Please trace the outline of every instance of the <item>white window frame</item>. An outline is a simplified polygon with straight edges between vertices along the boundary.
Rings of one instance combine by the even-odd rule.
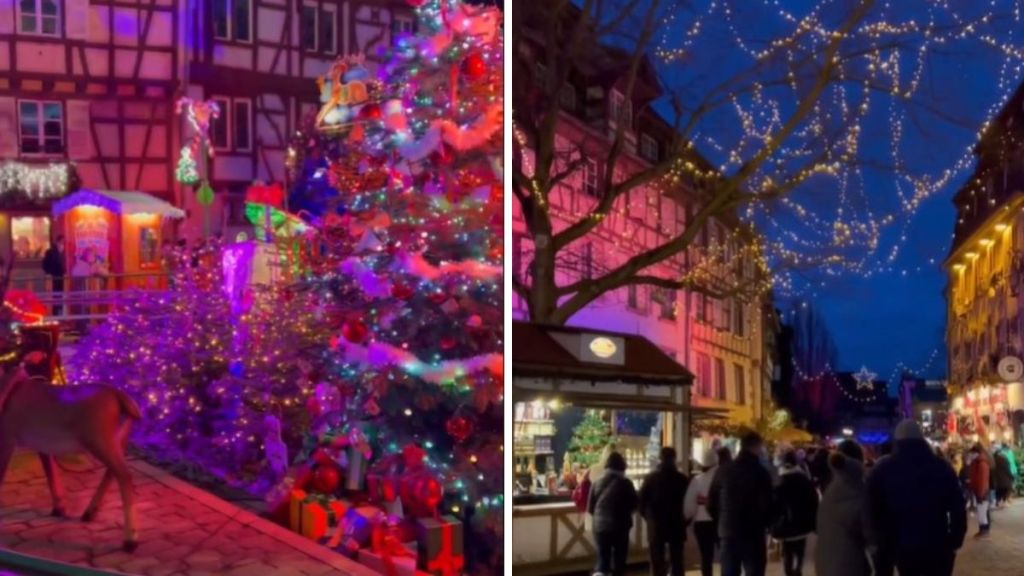
[[[227,36],[219,36],[215,24],[213,32],[215,39],[233,41],[243,43],[252,43],[254,32],[254,10],[255,8],[253,0],[214,0],[214,2],[224,2],[227,8]],[[234,22],[234,8],[237,2],[243,2],[247,3],[249,7],[248,14],[248,25],[249,37],[246,39],[237,38]]]
[[[47,157],[64,156],[67,152],[67,119],[63,104],[59,101],[48,100],[18,99],[17,104],[18,125],[17,130],[19,155],[33,157]],[[24,135],[21,130],[22,122],[22,104],[35,104],[38,116],[38,141],[40,150],[36,152],[24,152]],[[60,112],[60,120],[61,132],[60,136],[61,148],[59,152],[47,152],[45,144],[47,139],[45,135],[45,126],[44,107],[49,104],[56,104]]]
[[[392,30],[393,36],[397,35],[398,33],[415,34],[416,28],[416,20],[408,16],[396,15],[393,21]]]
[[[621,92],[617,90],[613,90],[611,96],[611,124],[616,127],[621,120],[627,130],[632,130],[633,125],[632,110],[632,101]]]
[[[658,156],[660,151],[658,141],[649,135],[645,133],[640,135],[640,153],[641,157],[649,162],[654,163],[658,162]]]
[[[329,54],[337,54],[338,50],[338,44],[337,5],[329,4],[323,4],[322,11],[318,11],[318,19],[317,38],[318,48],[323,52]],[[321,46],[322,36],[322,30],[319,18],[322,16],[329,16],[329,20],[332,31],[332,44],[329,46]]]
[[[303,3],[301,6],[300,17],[300,49],[307,52],[317,52],[320,47],[319,35],[320,35],[320,12],[316,4]],[[312,36],[313,44],[311,48],[304,45],[305,39],[303,28],[307,14],[307,10],[311,10],[313,17],[313,32]]]
[[[26,35],[49,37],[62,37],[62,25],[64,12],[62,8],[65,0],[53,0],[57,10],[55,26],[55,31],[51,34],[43,31],[43,19],[48,17],[43,16],[42,7],[43,0],[32,0],[34,4],[35,10],[33,14],[36,20],[36,31],[26,31],[23,27],[23,18],[24,13],[21,4],[21,0],[14,0],[17,10],[17,29],[19,34]]]
[[[599,167],[597,160],[589,158],[585,158],[583,163],[582,186],[584,194],[593,198],[600,198]]]
[[[254,120],[252,98],[242,97],[244,98],[235,98],[231,99],[231,131],[229,135],[229,140],[231,145],[231,149],[237,152],[251,152],[254,146],[253,137],[254,139],[253,120]],[[240,103],[244,103],[247,109],[247,114],[248,120],[247,125],[248,139],[248,146],[244,148],[240,148],[235,141],[235,118],[236,106]]]

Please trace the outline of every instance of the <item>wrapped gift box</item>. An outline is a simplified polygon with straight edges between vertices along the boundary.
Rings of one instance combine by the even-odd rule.
[[[310,495],[302,490],[293,490],[291,496],[289,525],[292,530],[312,540],[319,540],[326,535],[330,527],[337,526],[349,508],[348,502],[327,497],[319,497]]]
[[[465,564],[464,555],[464,536],[462,522],[451,516],[443,516],[438,518],[422,518],[417,520],[417,568],[424,571],[433,576],[456,576],[461,575]]]
[[[361,550],[358,556],[358,561],[365,566],[385,576],[427,576],[427,573],[417,569],[415,543],[410,543],[405,546],[407,554],[402,555],[394,554],[387,556],[369,549]]]

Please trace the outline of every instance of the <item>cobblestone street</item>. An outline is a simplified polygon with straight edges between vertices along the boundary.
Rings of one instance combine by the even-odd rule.
[[[38,458],[33,454],[22,453],[15,456],[0,492],[0,547],[52,560],[100,569],[149,576],[197,576],[205,574],[307,576],[334,574],[369,576],[371,572],[342,556],[253,514],[187,484],[139,460],[132,460],[141,546],[132,555],[122,551],[122,507],[117,489],[111,489],[97,518],[88,524],[78,519],[99,482],[99,470],[76,473],[62,471],[69,517],[60,519],[50,517],[51,500]]]

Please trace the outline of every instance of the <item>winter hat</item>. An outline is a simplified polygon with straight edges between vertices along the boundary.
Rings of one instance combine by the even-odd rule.
[[[899,423],[895,429],[894,438],[895,441],[908,440],[923,440],[924,436],[919,426],[914,420],[906,419]]]

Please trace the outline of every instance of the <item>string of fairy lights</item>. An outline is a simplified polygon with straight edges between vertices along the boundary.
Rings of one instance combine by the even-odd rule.
[[[860,394],[861,386],[852,392],[846,389],[837,377],[839,373],[834,370],[830,363],[825,363],[824,367],[817,374],[809,375],[802,370],[796,358],[792,358],[791,362],[798,380],[803,382],[827,379],[834,383],[836,387],[845,398],[851,401],[861,403],[869,403],[879,399],[876,388],[872,386],[867,394]],[[897,363],[889,377],[885,382],[896,382],[898,377],[902,374],[926,374],[939,356],[940,348],[934,348],[926,362],[918,370],[911,370],[909,365],[901,361]],[[861,371],[867,373],[866,368]]]

